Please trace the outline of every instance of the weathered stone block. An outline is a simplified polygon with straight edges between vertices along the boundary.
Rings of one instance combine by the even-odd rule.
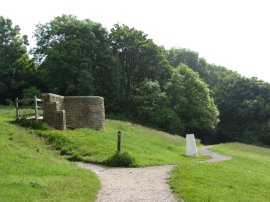
[[[67,127],[74,128],[82,128],[80,127],[88,128],[92,128],[97,130],[105,128],[105,115],[104,100],[102,97],[94,96],[61,96],[49,93],[46,94],[43,94],[44,108],[44,121],[55,128],[63,130]],[[64,113],[60,112],[64,110]]]
[[[65,110],[60,110],[62,111],[56,111],[54,115],[55,117],[54,116],[55,125],[54,127],[59,130],[65,130],[66,128],[66,119]]]

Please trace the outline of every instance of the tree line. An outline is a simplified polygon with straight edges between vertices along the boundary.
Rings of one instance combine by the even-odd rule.
[[[166,131],[174,134],[183,135],[187,133],[193,133],[207,143],[234,141],[264,145],[270,145],[270,84],[254,78],[246,78],[225,68],[209,64],[195,52],[186,49],[174,48],[167,50],[157,45],[142,31],[119,24],[114,25],[109,32],[99,23],[94,22],[88,19],[82,20],[70,15],[59,16],[44,24],[38,24],[34,33],[36,44],[29,53],[27,49],[28,43],[27,36],[21,36],[19,25],[14,26],[11,20],[0,16],[0,104],[11,104],[15,97],[26,97],[48,92],[64,95],[95,95],[104,97],[107,116],[114,118],[129,120]]]

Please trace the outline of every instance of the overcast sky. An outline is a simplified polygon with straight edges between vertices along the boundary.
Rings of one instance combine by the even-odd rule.
[[[154,42],[167,48],[174,47],[178,47],[190,49],[197,52],[210,63],[223,66],[236,71],[243,75],[250,77],[254,76],[264,80],[270,82],[270,1],[268,0],[161,0],[52,0],[0,0],[0,15],[6,18],[10,18],[13,22],[21,27],[21,34],[28,34],[32,47],[34,44],[31,38],[36,24],[50,21],[53,17],[65,14],[71,14],[76,16],[80,19],[88,18],[93,21],[99,22],[109,30],[116,23],[125,24],[129,26],[145,32]]]

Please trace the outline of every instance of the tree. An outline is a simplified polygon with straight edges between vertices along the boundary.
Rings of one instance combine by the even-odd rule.
[[[135,92],[146,79],[153,80],[157,80],[162,87],[166,81],[170,76],[170,66],[166,60],[166,58],[161,48],[154,44],[152,40],[147,38],[147,35],[141,31],[139,31],[134,28],[130,28],[125,25],[121,26],[117,24],[111,29],[110,40],[113,52],[117,60],[120,76],[120,80],[122,88],[122,100],[124,100],[124,106],[129,106],[132,96],[134,96]]]
[[[168,98],[165,92],[162,92],[158,81],[149,81],[145,80],[141,86],[137,89],[136,94],[133,99],[133,113],[135,118],[141,123],[145,125],[149,125],[153,127],[161,129],[165,131],[173,133],[182,134],[183,130],[183,125],[181,119],[177,115],[171,108]]]
[[[168,60],[172,66],[176,67],[180,63],[184,63],[199,74],[202,79],[208,84],[216,104],[220,112],[220,121],[216,128],[215,132],[209,141],[212,142],[214,138],[218,142],[237,141],[252,144],[265,144],[270,145],[269,137],[270,137],[270,85],[267,83],[254,78],[249,79],[241,76],[236,72],[227,69],[213,64],[209,64],[203,59],[199,57],[198,53],[184,49],[171,49],[166,51]]]
[[[207,77],[209,76],[208,65],[205,60],[206,59],[200,58],[198,53],[187,49],[175,48],[171,48],[171,49],[166,51],[167,57],[168,60],[171,65],[176,68],[181,63],[185,64],[186,65],[192,69],[193,71],[198,72],[200,76],[204,81],[208,83],[209,78]]]
[[[221,142],[234,141],[257,144],[270,144],[269,138],[270,134],[270,86],[269,84],[254,78],[251,79],[229,74],[225,77],[223,77],[217,85],[215,95],[221,114],[220,118],[222,120],[218,127],[217,136]]]
[[[37,25],[35,35],[37,43],[37,47],[33,51],[36,60],[40,65],[40,70],[43,76],[43,79],[47,85],[50,92],[58,93],[64,95],[99,95],[105,97],[105,102],[109,100],[111,104],[115,98],[113,92],[117,92],[117,71],[114,70],[114,62],[110,46],[109,47],[108,35],[107,31],[98,23],[93,22],[87,19],[85,20],[80,20],[73,16],[62,15],[64,16],[56,17],[51,21],[49,23]]]
[[[167,93],[170,99],[171,105],[183,122],[185,126],[185,133],[196,133],[203,138],[205,132],[213,130],[216,126],[219,120],[218,118],[219,112],[214,102],[213,98],[210,97],[210,92],[208,87],[206,83],[199,77],[198,73],[195,72],[187,66],[181,63],[174,71],[171,78],[169,80],[167,86]]]
[[[1,16],[0,17],[0,103],[4,104],[6,99],[13,99],[18,96],[19,98],[22,94],[23,89],[28,87],[30,82],[29,82],[33,77],[35,70],[32,62],[29,58],[26,46],[28,45],[27,36],[21,36],[19,26],[13,26],[12,21]]]

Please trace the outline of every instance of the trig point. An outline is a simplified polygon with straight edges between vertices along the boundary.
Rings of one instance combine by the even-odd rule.
[[[186,156],[198,156],[198,152],[197,150],[196,143],[195,139],[194,134],[187,134],[186,137]]]

